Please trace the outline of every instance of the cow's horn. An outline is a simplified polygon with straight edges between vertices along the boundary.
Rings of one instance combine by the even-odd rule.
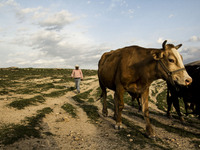
[[[163,49],[165,49],[165,46],[167,42],[167,40],[165,40],[162,45]]]

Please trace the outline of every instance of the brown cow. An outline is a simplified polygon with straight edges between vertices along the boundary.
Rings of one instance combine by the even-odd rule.
[[[122,120],[121,116],[124,106],[123,97],[125,90],[133,97],[137,97],[141,96],[141,101],[142,109],[146,123],[146,132],[149,137],[154,137],[155,135],[149,119],[148,101],[149,89],[150,84],[155,80],[160,78],[168,81],[174,84],[184,85],[188,85],[192,82],[192,78],[187,73],[183,64],[182,59],[180,55],[177,50],[179,48],[183,45],[181,44],[175,46],[172,44],[166,44],[167,41],[164,41],[162,45],[162,49],[145,48],[137,46],[133,46],[127,47],[109,52],[103,54],[99,62],[98,67],[98,74],[100,86],[102,90],[103,104],[103,108],[102,112],[106,117],[108,114],[106,100],[107,94],[106,89],[108,88],[115,91],[114,96],[114,115],[116,119],[116,123],[115,128],[122,128]]]

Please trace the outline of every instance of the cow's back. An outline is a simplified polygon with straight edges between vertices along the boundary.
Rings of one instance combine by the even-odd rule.
[[[99,81],[106,87],[115,91],[116,81],[120,81],[120,80],[127,83],[130,82],[134,82],[138,80],[139,76],[143,76],[144,72],[143,71],[146,67],[145,62],[144,60],[148,57],[146,57],[150,52],[151,51],[144,48],[137,46],[129,46],[131,47],[127,47],[120,49],[104,53],[99,61],[98,70]],[[133,81],[128,81],[128,80],[132,80]]]

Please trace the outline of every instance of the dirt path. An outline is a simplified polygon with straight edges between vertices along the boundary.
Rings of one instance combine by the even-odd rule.
[[[27,117],[35,115],[37,111],[49,106],[53,111],[45,116],[40,124],[41,128],[41,138],[36,138],[33,136],[21,139],[13,144],[7,145],[0,144],[0,149],[6,150],[25,149],[31,150],[35,149],[54,150],[54,149],[63,150],[73,149],[92,150],[96,149],[101,150],[107,150],[118,149],[122,150],[133,149],[191,149],[199,149],[200,145],[200,123],[198,119],[194,118],[188,118],[185,123],[182,123],[178,120],[174,118],[172,119],[168,119],[163,111],[157,108],[156,104],[156,97],[159,92],[163,91],[164,87],[159,88],[158,92],[155,96],[150,96],[154,103],[150,103],[150,114],[151,122],[158,138],[155,140],[148,139],[145,135],[145,124],[142,113],[128,105],[125,105],[123,112],[123,122],[124,129],[120,130],[116,130],[112,127],[115,123],[112,117],[113,116],[113,112],[112,108],[109,108],[109,116],[104,118],[101,114],[102,106],[101,101],[97,101],[96,92],[97,94],[98,83],[97,76],[90,76],[81,82],[81,94],[90,90],[89,98],[93,98],[94,102],[88,102],[88,98],[77,101],[73,98],[77,95],[76,91],[68,91],[64,95],[57,97],[48,97],[44,103],[40,103],[36,105],[29,106],[24,109],[19,110],[6,106],[11,102],[5,99],[13,96],[1,97],[0,106],[0,114],[1,125],[13,123],[18,124]],[[83,106],[95,106],[97,112],[99,116],[97,120],[92,120],[87,113],[88,113]],[[76,110],[77,117],[73,118],[70,114],[65,111],[62,107],[65,103],[71,104]],[[70,82],[63,85],[67,87],[72,87],[74,83]],[[109,92],[109,96],[113,94],[113,92]],[[150,90],[154,90],[152,86]],[[113,104],[108,100],[111,105]]]

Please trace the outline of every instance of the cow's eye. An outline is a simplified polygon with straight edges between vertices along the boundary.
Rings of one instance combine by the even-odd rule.
[[[173,59],[169,59],[168,58],[169,62],[174,63],[174,60]]]

